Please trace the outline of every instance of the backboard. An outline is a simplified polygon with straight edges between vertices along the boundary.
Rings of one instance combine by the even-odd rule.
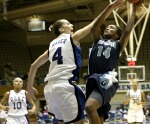
[[[130,80],[128,79],[137,79],[139,81],[145,81],[145,66],[143,65],[139,65],[141,66],[118,66],[118,71],[119,77],[118,77],[120,82],[126,82]]]

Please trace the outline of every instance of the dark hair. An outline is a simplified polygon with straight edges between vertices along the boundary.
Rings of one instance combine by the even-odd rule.
[[[60,34],[59,29],[62,25],[63,24],[62,21],[64,19],[59,19],[61,20],[57,20],[57,21],[53,23],[54,24],[50,26],[49,29],[51,31],[56,35],[54,36],[59,36]]]
[[[121,31],[120,27],[116,26],[117,30],[117,32],[118,38],[115,40],[119,40],[121,38],[122,34],[122,29]]]

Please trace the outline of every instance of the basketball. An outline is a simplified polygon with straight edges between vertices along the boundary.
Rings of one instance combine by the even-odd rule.
[[[140,3],[142,0],[128,0],[129,3],[136,4]]]

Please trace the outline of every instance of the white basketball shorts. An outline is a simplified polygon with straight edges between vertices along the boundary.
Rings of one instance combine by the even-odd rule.
[[[7,115],[9,116],[5,119],[7,120],[6,124],[29,124],[28,120],[26,116],[13,116]]]
[[[70,81],[66,80],[60,80],[56,81],[49,81],[47,85],[45,86],[44,91],[46,101],[48,105],[49,112],[55,115],[55,118],[59,121],[63,121],[66,123],[72,123],[80,120],[84,118],[84,110],[85,98],[82,90],[76,85]]]
[[[144,117],[143,109],[129,109],[128,112],[128,119],[127,117],[128,123],[139,122],[143,122],[143,118],[144,120],[143,115]]]

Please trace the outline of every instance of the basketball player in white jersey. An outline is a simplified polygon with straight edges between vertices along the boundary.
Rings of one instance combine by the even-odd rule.
[[[13,82],[14,89],[9,91],[5,93],[3,98],[0,104],[0,107],[4,110],[8,112],[8,117],[5,119],[7,120],[6,124],[29,124],[29,120],[28,119],[27,114],[31,115],[35,113],[36,107],[35,103],[34,102],[31,97],[30,97],[28,92],[24,90],[22,90],[23,84],[23,80],[20,78],[18,77],[14,79]],[[27,110],[27,102],[29,102],[31,104],[32,108],[29,110]],[[5,106],[6,103],[8,103],[8,106]]]
[[[144,118],[143,107],[146,103],[146,100],[144,92],[138,88],[138,83],[136,79],[132,79],[131,81],[132,85],[132,89],[127,92],[126,96],[126,100],[124,102],[125,105],[129,104],[128,112],[128,116],[127,119],[128,123],[133,124],[142,124]]]

